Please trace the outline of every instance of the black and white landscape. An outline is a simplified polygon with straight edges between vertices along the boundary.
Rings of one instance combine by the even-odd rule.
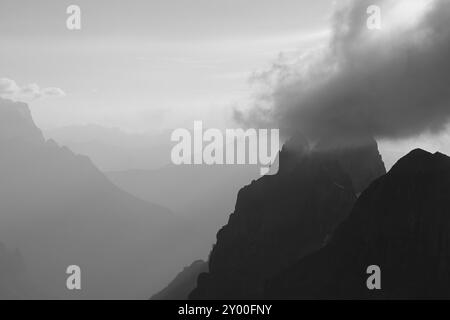
[[[359,299],[450,299],[450,2],[446,0],[391,0],[307,1],[293,0],[205,1],[158,0],[108,1],[40,1],[4,0],[0,1],[0,221],[0,299],[136,299],[169,300]],[[261,160],[270,150],[275,150],[271,165]],[[239,129],[245,138],[228,139]]]

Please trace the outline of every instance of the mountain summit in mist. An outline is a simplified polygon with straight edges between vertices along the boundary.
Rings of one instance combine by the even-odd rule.
[[[450,158],[440,153],[431,154],[418,148],[398,161],[389,172],[372,183],[368,189],[361,194],[348,218],[343,222],[325,247],[303,259],[299,259],[297,263],[283,271],[269,281],[264,295],[269,298],[298,299],[305,298],[312,299],[369,299],[373,298],[394,299],[409,299],[450,298],[450,210]],[[378,265],[381,271],[381,290],[368,290],[366,284],[367,277],[366,270],[369,265]]]
[[[366,144],[349,147],[310,149],[305,140],[297,136],[285,144],[279,156],[279,171],[276,175],[263,177],[240,190],[235,209],[228,222],[217,234],[217,241],[210,255],[209,272],[199,275],[197,288],[190,295],[190,299],[257,299],[262,297],[266,281],[302,257],[322,247],[340,222],[346,218],[356,200],[358,194],[363,187],[386,172],[374,140],[368,140]]]

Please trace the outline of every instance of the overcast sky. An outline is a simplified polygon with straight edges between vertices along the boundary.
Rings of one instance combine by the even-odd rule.
[[[2,43],[0,54],[0,77],[14,80],[20,88],[34,83],[41,88],[60,88],[66,96],[30,99],[33,115],[39,126],[46,128],[74,124],[94,123],[109,126],[116,126],[129,131],[149,131],[178,126],[191,126],[194,119],[203,120],[211,126],[223,126],[231,117],[232,106],[242,103],[252,92],[247,80],[252,73],[268,66],[280,53],[315,46],[326,37],[333,6],[332,0],[301,1],[297,0],[135,0],[126,1],[110,0],[49,1],[1,0],[0,5],[0,35]],[[82,12],[82,31],[69,31],[66,27],[66,8],[71,4],[80,5]]]

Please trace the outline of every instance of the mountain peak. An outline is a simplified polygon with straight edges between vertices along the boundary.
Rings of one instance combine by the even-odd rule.
[[[391,175],[400,174],[411,174],[418,171],[429,172],[443,170],[447,170],[445,169],[450,161],[450,158],[446,155],[439,152],[435,152],[434,154],[419,148],[413,150],[403,157],[397,161],[392,168],[390,172]]]
[[[450,158],[440,153],[432,153],[419,149],[415,149],[399,160],[389,172],[372,183],[357,200],[349,216],[340,225],[327,245],[311,255],[304,257],[268,282],[265,296],[274,298],[352,299],[381,298],[396,299],[419,298],[450,298],[450,257],[448,253],[450,246],[450,216],[448,212],[450,201],[448,194],[450,187]],[[371,265],[378,265],[381,271],[382,290],[368,290],[366,286],[366,268]]]
[[[312,158],[316,161],[321,161],[328,159],[327,161],[337,161],[342,168],[351,178],[354,189],[357,194],[361,193],[373,180],[386,173],[386,170],[375,139],[370,137],[356,139],[343,141],[335,139],[324,139],[318,142],[313,145],[301,135],[296,135],[286,142],[281,151],[279,157],[280,161],[279,170],[280,173],[290,173],[297,166],[302,165],[303,159]]]
[[[12,141],[16,141],[32,143],[37,143],[45,141],[39,128],[34,124],[30,110],[27,104],[22,102],[17,102],[7,99],[0,98],[0,142]]]
[[[176,220],[170,211],[157,205],[139,199],[119,189],[84,156],[77,156],[67,148],[60,147],[52,140],[45,141],[39,129],[33,122],[29,108],[26,104],[0,98],[0,211],[1,215],[0,232],[3,241],[20,249],[29,265],[30,277],[39,289],[31,293],[33,298],[57,297],[110,298],[125,298],[135,297],[138,291],[147,290],[149,285],[157,287],[172,275],[167,265],[159,268],[158,276],[149,276],[148,264],[158,266],[163,261],[174,261],[169,249],[176,241],[165,237],[167,232],[174,232],[170,224]],[[89,271],[89,285],[75,295],[66,289],[60,277],[71,264],[79,265]],[[4,259],[0,249],[0,262]],[[0,273],[0,287],[2,287],[2,277]]]
[[[243,188],[239,191],[234,213],[231,214],[228,223],[217,234],[217,242],[210,255],[209,264],[209,273],[203,273],[198,278],[198,286],[189,296],[193,299],[247,299],[262,298],[264,281],[301,257],[321,248],[338,225],[349,213],[356,199],[356,192],[360,192],[365,186],[385,172],[375,140],[370,143],[344,148],[312,149],[310,144],[300,136],[295,136],[284,145],[279,156],[279,174],[272,176],[265,176]]]

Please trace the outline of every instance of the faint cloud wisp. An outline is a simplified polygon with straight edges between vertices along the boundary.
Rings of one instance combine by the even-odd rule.
[[[8,78],[0,78],[0,96],[4,98],[8,98],[14,100],[23,100],[28,101],[37,99],[41,98],[52,97],[62,97],[67,94],[61,89],[57,87],[48,87],[42,88],[38,85],[34,83],[25,85],[23,86],[19,86],[16,81]]]

